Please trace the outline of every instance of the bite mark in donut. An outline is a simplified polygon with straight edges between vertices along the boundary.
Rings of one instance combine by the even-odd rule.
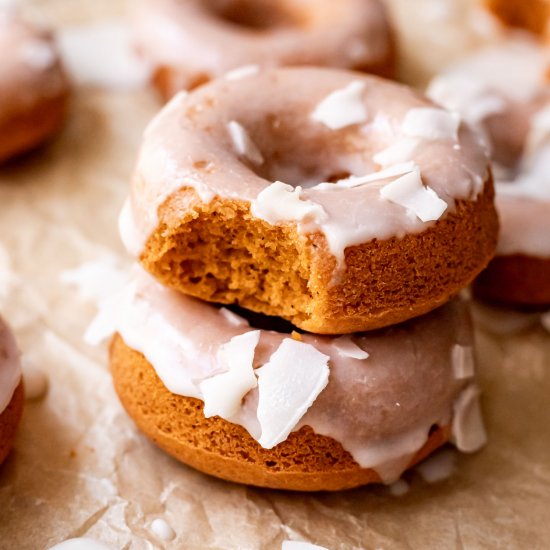
[[[474,134],[445,112],[406,88],[371,77],[324,69],[284,69],[261,72],[242,80],[220,81],[173,100],[146,131],[131,195],[121,217],[121,231],[128,248],[160,282],[201,299],[240,306],[269,315],[281,316],[302,329],[318,333],[341,334],[387,326],[424,313],[446,302],[477,275],[493,255],[497,229],[491,178],[485,153]],[[359,79],[368,120],[357,124],[352,121],[334,130],[310,115],[324,99]],[[236,149],[225,126],[236,120],[262,154],[253,163]],[[267,97],[251,93],[268,85],[273,92]],[[432,128],[419,125],[417,113],[434,123]],[[390,193],[391,187],[406,176],[402,187]],[[340,173],[353,174],[344,180],[333,176]],[[384,170],[377,170],[377,162],[388,163]],[[403,127],[403,122],[411,113],[416,115]]]

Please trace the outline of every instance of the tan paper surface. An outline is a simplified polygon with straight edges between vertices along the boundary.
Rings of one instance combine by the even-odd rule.
[[[115,225],[144,125],[158,107],[153,95],[145,91],[119,92],[77,89],[67,129],[52,145],[18,163],[0,169],[0,311],[13,326],[24,354],[48,373],[50,387],[45,399],[28,402],[14,452],[0,470],[0,549],[40,550],[70,537],[87,535],[119,548],[137,550],[153,548],[279,548],[283,539],[306,540],[329,548],[414,549],[548,548],[550,541],[550,335],[538,325],[517,336],[498,337],[478,329],[480,375],[490,442],[482,452],[472,456],[458,456],[454,475],[438,484],[427,484],[415,472],[406,476],[411,485],[405,496],[392,496],[387,488],[375,487],[334,494],[301,495],[247,488],[209,478],[173,461],[146,441],[123,412],[112,389],[104,348],[92,348],[83,343],[82,335],[94,313],[93,305],[81,299],[75,290],[60,283],[60,272],[112,254],[124,256]],[[420,82],[441,60],[420,55],[430,49],[426,32],[436,28],[414,14],[410,4],[427,5],[427,1],[395,0],[400,21],[417,21],[416,32],[405,32],[409,64],[404,70]],[[33,12],[59,25],[122,12],[121,3],[59,1],[32,3]],[[152,535],[149,523],[158,516],[168,521],[178,536],[169,544]],[[460,48],[473,43],[467,36]]]

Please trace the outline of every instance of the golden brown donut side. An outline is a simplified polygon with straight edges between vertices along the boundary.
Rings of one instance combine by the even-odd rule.
[[[60,96],[41,99],[23,111],[11,113],[9,117],[0,122],[0,163],[26,152],[40,145],[57,132],[64,123],[68,107],[68,91],[64,91]]]
[[[159,210],[161,222],[149,240],[140,260],[143,266],[164,285],[207,301],[229,304],[234,303],[254,311],[287,319],[299,328],[319,334],[340,334],[375,329],[404,321],[432,310],[446,302],[474,279],[493,257],[497,241],[498,223],[493,201],[493,183],[488,179],[483,193],[474,201],[458,201],[455,210],[423,232],[383,241],[374,240],[345,250],[346,269],[339,284],[331,285],[336,260],[329,252],[323,235],[300,236],[292,225],[273,226],[251,216],[248,204],[242,201],[216,199],[207,204],[201,202],[192,190],[184,189],[169,198]]]
[[[16,433],[22,414],[24,402],[23,382],[20,382],[15,391],[6,409],[0,415],[0,466],[12,448]]]
[[[539,258],[518,254],[495,257],[475,281],[473,288],[475,296],[485,301],[499,305],[540,309],[544,310],[550,307],[550,258]]]
[[[113,340],[110,349],[110,365],[116,390],[124,407],[140,429],[158,446],[177,459],[201,471],[226,480],[268,488],[304,491],[341,490],[381,481],[374,470],[361,468],[336,440],[316,434],[307,426],[291,433],[287,440],[270,450],[264,449],[242,428],[218,417],[204,418],[202,401],[173,394],[167,390],[143,355],[127,346],[118,334]],[[411,462],[411,466],[422,460],[449,439],[450,429],[445,427],[433,430],[427,442]]]

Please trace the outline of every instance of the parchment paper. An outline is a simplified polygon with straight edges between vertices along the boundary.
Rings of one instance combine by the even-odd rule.
[[[146,90],[117,91],[78,86],[66,130],[50,146],[0,170],[0,311],[11,322],[25,356],[49,374],[49,392],[43,399],[27,404],[14,451],[0,471],[0,549],[39,550],[71,537],[87,535],[117,548],[145,549],[154,548],[280,548],[282,540],[306,540],[329,548],[408,549],[548,548],[550,544],[550,336],[539,324],[519,334],[498,337],[483,329],[478,329],[479,368],[490,442],[483,451],[473,456],[457,455],[454,475],[436,484],[425,483],[416,472],[406,475],[410,490],[398,498],[383,486],[332,494],[304,495],[248,488],[210,478],[175,462],[145,440],[122,410],[112,389],[105,348],[91,348],[81,338],[94,313],[94,306],[60,281],[60,273],[86,262],[112,256],[126,260],[117,235],[116,222],[144,125],[159,106],[154,95]],[[392,0],[400,26],[408,22],[403,36],[406,78],[417,83],[468,48],[491,38],[467,27],[454,1]],[[59,26],[124,15],[124,6],[118,1],[41,0],[26,5],[32,15]],[[164,542],[151,533],[150,522],[159,517],[167,521],[178,535],[172,542]]]

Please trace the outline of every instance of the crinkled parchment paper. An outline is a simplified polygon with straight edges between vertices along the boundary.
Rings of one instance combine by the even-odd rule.
[[[112,389],[105,348],[91,348],[81,338],[94,313],[94,306],[60,281],[60,272],[108,256],[125,257],[117,236],[116,219],[123,200],[142,129],[159,105],[152,93],[143,90],[123,91],[78,87],[67,128],[49,147],[0,170],[0,310],[13,326],[25,356],[49,374],[49,393],[39,401],[28,401],[14,451],[0,471],[0,549],[40,550],[70,537],[86,535],[118,548],[278,548],[284,539],[305,540],[330,548],[405,549],[549,548],[550,541],[550,335],[537,324],[519,334],[496,336],[482,328],[478,329],[480,375],[490,442],[482,452],[472,456],[457,456],[453,476],[431,485],[414,472],[405,476],[411,487],[403,496],[394,496],[383,486],[333,494],[302,495],[248,488],[213,479],[180,465],[147,442],[123,412]],[[488,37],[466,29],[453,0],[392,0],[400,23],[407,22],[405,75],[418,82],[461,51]],[[113,1],[42,0],[30,4],[32,15],[60,26],[123,15],[123,4]],[[173,542],[164,542],[151,533],[150,524],[154,518],[164,518],[177,533]],[[442,35],[454,38],[454,50]]]

